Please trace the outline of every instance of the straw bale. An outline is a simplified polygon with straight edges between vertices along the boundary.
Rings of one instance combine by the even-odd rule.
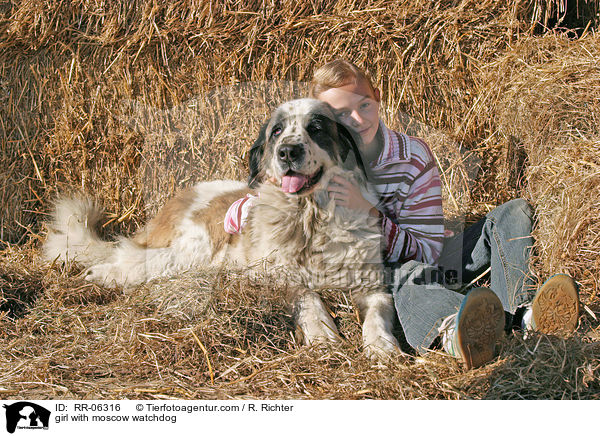
[[[39,0],[11,3],[0,12],[0,135],[3,194],[3,202],[9,206],[1,211],[2,241],[14,243],[38,231],[49,201],[59,191],[74,187],[100,196],[120,230],[133,231],[162,200],[184,185],[207,178],[242,177],[244,152],[268,111],[253,92],[243,97],[239,108],[230,100],[220,105],[232,93],[226,88],[267,81],[307,81],[315,66],[336,57],[347,57],[368,70],[382,90],[389,123],[396,127],[402,112],[468,146],[480,134],[480,126],[471,123],[464,129],[461,123],[478,97],[471,89],[478,68],[520,35],[531,31],[532,2],[521,0],[508,4],[500,0],[450,2],[443,0],[394,1],[384,0],[310,3],[269,1],[201,2],[182,0],[173,2],[137,1],[124,4],[108,2],[99,7],[94,3]],[[151,132],[138,126],[149,111],[155,119]],[[209,97],[213,113],[189,107]],[[176,124],[168,118],[176,113],[180,116]],[[266,102],[272,108],[273,95]]]
[[[536,208],[537,226],[535,232],[537,255],[534,270],[541,279],[555,273],[562,272],[572,274],[582,285],[584,300],[598,309],[598,289],[600,242],[600,208],[600,171],[600,35],[591,33],[575,41],[560,35],[553,35],[524,39],[487,66],[482,82],[488,92],[480,110],[495,114],[490,120],[491,138],[505,153],[498,163],[500,169],[496,176],[496,183],[507,186],[510,182],[514,161],[508,152],[513,148],[521,150],[523,161],[517,170],[521,179],[506,190],[525,196]]]

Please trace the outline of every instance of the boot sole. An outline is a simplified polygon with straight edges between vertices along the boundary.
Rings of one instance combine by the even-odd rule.
[[[494,292],[487,288],[475,288],[469,292],[463,301],[459,314],[458,323],[456,330],[458,347],[464,360],[467,369],[479,367],[491,361],[496,355],[496,344],[503,335],[505,322],[505,316],[501,301]]]
[[[563,274],[559,274],[552,277],[547,280],[536,294],[532,304],[532,310],[533,318],[537,331],[546,334],[558,335],[565,336],[573,332],[577,326],[579,315],[579,301],[577,285],[571,277]]]

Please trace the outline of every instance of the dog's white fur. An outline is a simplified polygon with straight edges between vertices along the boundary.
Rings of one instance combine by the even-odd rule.
[[[45,259],[77,262],[87,268],[84,279],[107,286],[134,286],[155,278],[172,276],[200,266],[229,266],[263,268],[294,288],[295,311],[297,325],[307,343],[339,341],[339,334],[334,322],[317,293],[319,289],[332,288],[350,291],[363,316],[363,340],[367,353],[372,356],[388,355],[396,350],[398,344],[391,331],[394,314],[393,301],[383,286],[380,229],[377,220],[365,213],[337,206],[325,190],[332,177],[339,175],[360,184],[365,194],[374,198],[368,191],[364,176],[357,166],[345,168],[340,163],[339,150],[325,147],[315,141],[307,131],[315,113],[334,118],[324,103],[306,99],[285,103],[275,112],[266,128],[264,144],[260,144],[259,180],[264,181],[258,188],[258,196],[249,212],[247,224],[240,235],[226,235],[223,229],[224,213],[231,202],[249,192],[245,183],[234,181],[216,181],[197,184],[169,202],[161,212],[133,237],[110,243],[99,238],[94,228],[102,213],[89,199],[63,198],[57,202],[47,239],[43,247]],[[307,175],[318,173],[322,168],[322,177],[306,193],[290,194],[281,190],[282,176],[291,169],[285,166],[295,165],[294,170]],[[303,161],[295,163],[285,162],[278,158],[278,151],[282,144],[302,144],[304,155]],[[271,135],[276,127],[280,135]]]

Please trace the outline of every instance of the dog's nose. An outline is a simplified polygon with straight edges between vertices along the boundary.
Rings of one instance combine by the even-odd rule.
[[[304,149],[302,145],[298,144],[287,144],[281,146],[278,151],[278,158],[280,162],[285,163],[292,163],[296,162],[301,161],[304,155]]]

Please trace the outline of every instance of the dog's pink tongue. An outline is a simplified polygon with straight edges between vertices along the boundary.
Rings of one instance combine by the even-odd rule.
[[[294,174],[292,175],[287,175],[282,177],[282,190],[287,193],[294,193],[298,191],[303,187],[307,180],[306,176],[299,174]]]

